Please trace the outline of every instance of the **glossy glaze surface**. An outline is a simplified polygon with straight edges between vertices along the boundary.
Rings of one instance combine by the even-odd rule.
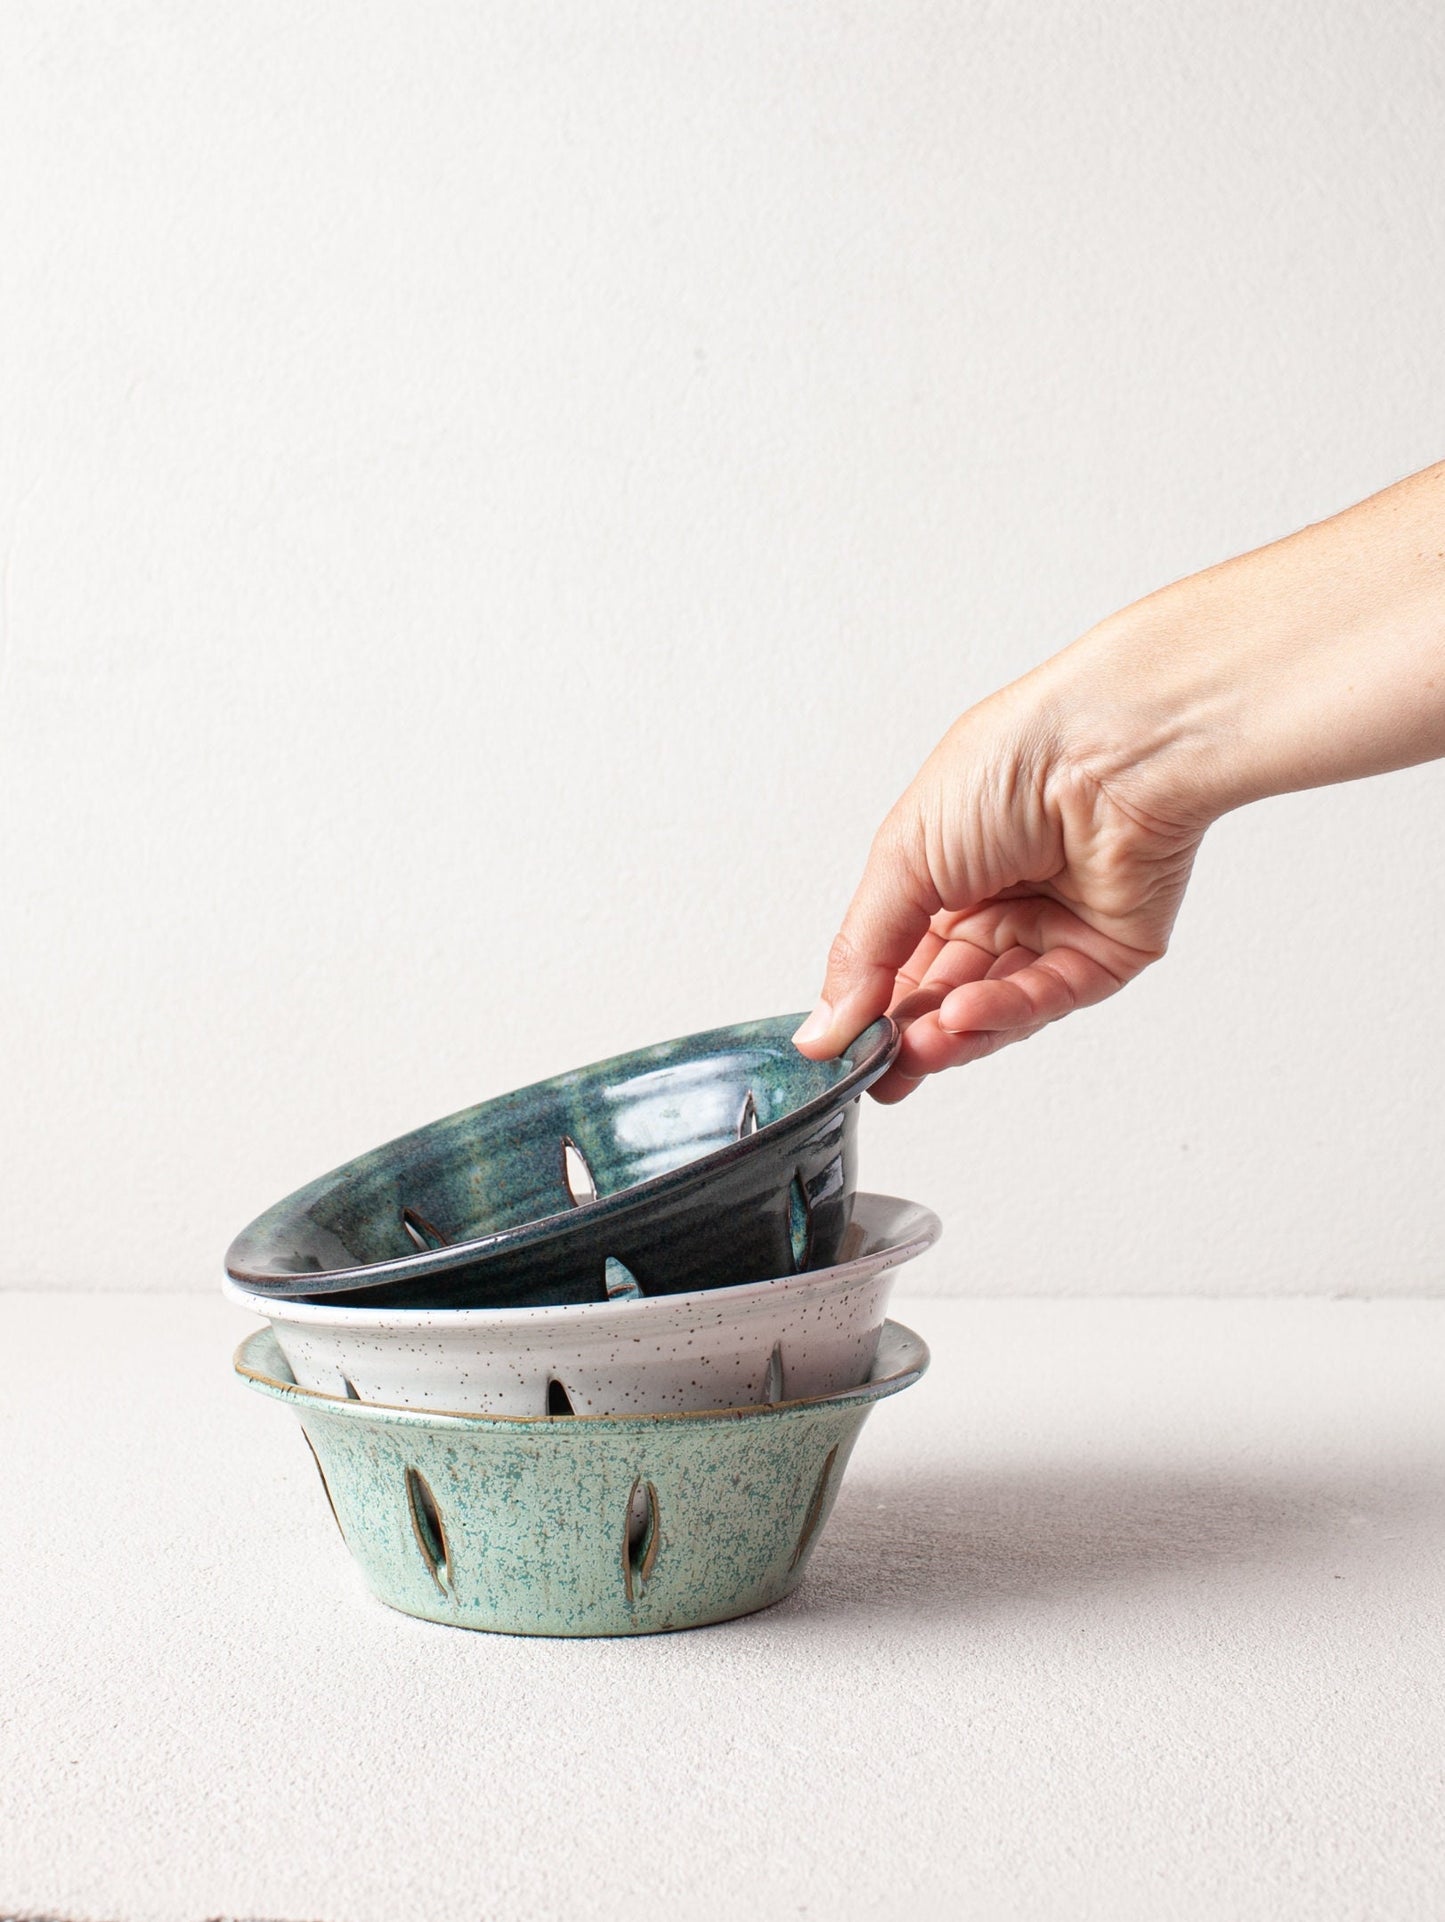
[[[722,1413],[522,1420],[390,1410],[297,1389],[270,1330],[260,1330],[241,1345],[235,1364],[248,1384],[294,1408],[314,1454],[335,1521],[374,1595],[388,1605],[436,1622],[508,1633],[571,1636],[647,1634],[730,1619],[780,1601],[801,1579],[831,1510],[854,1442],[874,1402],[914,1383],[928,1364],[927,1346],[907,1329],[888,1323],[869,1383],[823,1399]]]
[[[937,1241],[941,1225],[930,1209],[889,1197],[858,1193],[837,1264],[795,1276],[684,1295],[519,1310],[421,1311],[346,1306],[345,1298],[316,1304],[281,1303],[226,1284],[231,1300],[267,1318],[300,1386],[405,1407],[520,1415],[545,1415],[553,1404],[586,1414],[721,1408],[825,1394],[855,1385],[868,1375],[897,1269]]]
[[[876,1022],[837,1062],[810,1063],[790,1045],[799,1016],[790,1015],[694,1035],[580,1069],[444,1118],[352,1161],[275,1205],[239,1235],[226,1256],[228,1273],[253,1291],[298,1300],[346,1293],[359,1303],[433,1307],[518,1306],[605,1300],[611,1285],[654,1295],[744,1283],[832,1262],[846,1232],[856,1178],[857,1097],[891,1062],[899,1038],[890,1021]]]

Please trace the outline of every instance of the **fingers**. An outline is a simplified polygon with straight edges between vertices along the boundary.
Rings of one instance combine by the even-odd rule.
[[[987,947],[961,938],[947,942],[930,933],[898,976],[894,996],[888,1011],[902,1030],[927,1013],[936,1013],[953,988],[967,983],[1008,975],[1037,960],[1035,952],[1019,946],[998,957]]]
[[[1122,980],[1099,961],[1076,950],[1061,947],[1009,969],[1007,973],[963,984],[949,993],[939,1005],[938,1024],[945,1033],[956,1035],[1015,1030],[1031,1030],[1073,1011],[1105,999],[1122,985]]]
[[[985,944],[985,930],[995,939],[1006,939],[1007,919],[987,912],[969,923],[975,938],[947,940],[925,963],[925,980],[908,990],[893,1012],[905,1031],[898,1056],[887,1074],[870,1091],[885,1106],[905,1099],[928,1075],[975,1062],[1033,1035],[1064,1014],[1106,998],[1142,967],[1145,957],[1120,947],[1109,962],[1062,944],[1039,953],[1017,942],[994,955]]]
[[[1008,977],[1035,963],[1038,958],[1032,950],[1022,946],[1016,946],[998,957],[987,971],[986,978],[992,980]]]
[[[816,1060],[833,1058],[870,1023],[890,1007],[900,972],[918,950],[939,899],[924,862],[915,856],[912,838],[887,823],[872,847],[865,873],[831,948],[821,1000],[793,1038],[800,1051]]]
[[[950,1036],[940,1028],[937,1012],[954,987],[975,981],[1005,978],[1038,961],[1037,954],[1019,945],[1000,955],[965,939],[945,940],[930,932],[899,976],[899,991],[889,1011],[905,1035],[898,1060],[870,1091],[876,1101],[889,1106],[906,1098],[929,1073],[979,1059],[1023,1035],[1003,1031]]]
[[[903,1075],[895,1066],[891,1068],[868,1090],[873,1099],[882,1105],[894,1105],[906,1098],[920,1085],[922,1078]]]
[[[935,915],[931,926],[897,976],[892,1011],[896,1015],[905,1000],[921,995],[933,997],[929,1005],[935,1006],[948,990],[967,981],[982,978],[996,962],[997,950],[988,940],[971,940],[965,932],[940,932],[941,927],[959,917]]]
[[[1039,1028],[950,1035],[940,1028],[936,1013],[922,1016],[906,1031],[899,1054],[891,1068],[868,1092],[883,1105],[892,1105],[905,1099],[930,1076],[946,1069],[971,1064],[1039,1032]]]

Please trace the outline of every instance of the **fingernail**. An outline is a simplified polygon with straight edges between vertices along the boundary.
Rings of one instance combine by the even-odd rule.
[[[833,1011],[827,1000],[821,1000],[792,1037],[794,1045],[806,1045],[823,1039],[830,1030],[833,1020]]]
[[[938,1009],[938,1023],[941,1030],[952,1036],[970,1031],[966,1015],[963,1022],[959,1024],[956,1011],[950,1015],[950,1003],[953,998],[951,994],[945,996]]]

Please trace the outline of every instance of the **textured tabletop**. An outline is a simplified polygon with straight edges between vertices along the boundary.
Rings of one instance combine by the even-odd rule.
[[[385,1612],[360,1589],[293,1419],[231,1381],[228,1354],[250,1320],[205,1296],[0,1294],[0,1913],[139,1922],[241,1917],[288,1922],[545,1922],[545,1918],[1016,1918],[1020,1921],[1440,1917],[1445,1907],[1445,1303],[1398,1301],[896,1301],[894,1311],[933,1343],[934,1368],[919,1388],[876,1410],[802,1591],[773,1612],[718,1629],[629,1642],[535,1642],[463,1634]]]

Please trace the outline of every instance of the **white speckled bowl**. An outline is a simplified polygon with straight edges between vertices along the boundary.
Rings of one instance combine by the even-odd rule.
[[[839,1264],[773,1280],[691,1293],[524,1309],[408,1310],[290,1302],[252,1293],[228,1279],[223,1285],[229,1300],[267,1319],[300,1387],[396,1407],[508,1416],[645,1414],[734,1408],[828,1395],[857,1386],[868,1377],[897,1268],[936,1242],[941,1223],[927,1207],[893,1198],[859,1193]]]

